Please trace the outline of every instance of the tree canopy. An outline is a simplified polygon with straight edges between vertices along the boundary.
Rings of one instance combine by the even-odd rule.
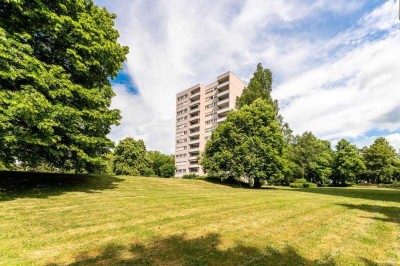
[[[159,151],[150,151],[147,153],[147,157],[150,164],[150,166],[153,170],[155,175],[159,176],[160,177],[171,177],[175,175],[175,161],[174,156],[164,154]]]
[[[351,184],[356,183],[360,175],[364,173],[365,169],[365,165],[361,154],[359,149],[355,145],[351,144],[348,140],[342,139],[336,144],[336,150],[334,155],[333,170],[333,174],[332,179],[334,183],[338,185]]]
[[[44,0],[26,1],[5,0],[0,2],[0,97],[0,160],[7,165],[17,160],[32,166],[45,162],[61,169],[74,169],[79,172],[84,171],[95,172],[102,163],[102,158],[113,146],[113,142],[106,137],[112,125],[117,125],[120,118],[119,110],[110,110],[111,99],[114,95],[108,78],[116,77],[129,49],[117,43],[119,35],[114,26],[115,15],[111,14],[104,8],[100,8],[94,4],[92,0]]]
[[[208,173],[217,175],[223,178],[227,178],[231,177],[237,180],[243,177],[248,179],[250,186],[255,187],[261,186],[264,181],[272,181],[282,179],[282,159],[284,142],[279,123],[277,121],[276,109],[273,106],[262,99],[258,99],[249,105],[244,106],[240,109],[229,113],[225,122],[217,127],[213,132],[211,138],[207,143],[201,161],[204,170]]]
[[[388,182],[393,181],[396,177],[400,165],[398,156],[395,150],[385,138],[381,137],[377,138],[371,146],[363,148],[363,155],[365,163],[367,170],[366,175],[370,182],[375,183]]]
[[[294,178],[305,178],[307,181],[312,182],[326,183],[330,177],[332,172],[333,151],[332,150],[329,141],[321,140],[316,137],[310,132],[306,132],[300,135],[295,136],[290,146],[289,144],[287,158],[296,165],[292,165]]]
[[[145,144],[144,144],[143,140],[136,140],[130,137],[128,137],[120,141],[114,150],[113,159],[113,172],[118,175],[137,175],[148,176],[154,174],[154,173],[150,166],[150,163],[146,154],[147,153]]]

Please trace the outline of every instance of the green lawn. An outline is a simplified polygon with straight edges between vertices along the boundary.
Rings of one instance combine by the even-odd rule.
[[[323,188],[305,189],[275,188],[253,190],[235,187],[199,180],[192,180],[132,177],[83,177],[9,174],[2,172],[0,176],[0,264],[5,265],[235,265],[377,265],[400,265],[400,190],[370,188]]]

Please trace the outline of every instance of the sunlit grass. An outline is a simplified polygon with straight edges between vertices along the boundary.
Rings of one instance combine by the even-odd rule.
[[[39,181],[9,179],[3,172],[0,183],[0,264],[7,265],[70,265],[90,265],[94,264],[109,265],[128,264],[139,265],[276,265],[282,264],[361,265],[382,264],[395,265],[400,263],[400,192],[396,190],[371,188],[327,188],[299,189],[279,188],[254,190],[223,185],[200,180],[192,180],[132,177],[82,177],[78,178],[50,176],[40,176]],[[47,182],[51,178],[58,181]]]

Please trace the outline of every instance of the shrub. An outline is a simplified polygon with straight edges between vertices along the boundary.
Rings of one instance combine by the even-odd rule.
[[[394,182],[390,184],[379,184],[378,187],[383,188],[389,188],[400,189],[400,181],[395,181],[397,182]]]
[[[312,188],[317,187],[317,184],[309,182],[293,182],[295,183],[290,183],[290,187],[293,188]]]
[[[194,174],[186,174],[181,177],[184,179],[193,179],[198,178],[198,175]]]
[[[307,183],[307,180],[304,178],[300,178],[302,179],[296,179],[295,178],[294,183]]]

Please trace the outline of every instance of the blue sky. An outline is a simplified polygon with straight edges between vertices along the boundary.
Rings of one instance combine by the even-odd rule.
[[[130,46],[130,54],[118,78],[113,81],[113,87],[117,95],[113,101],[113,107],[121,109],[123,118],[120,126],[113,128],[110,137],[116,141],[128,136],[144,139],[149,149],[157,149],[167,153],[174,153],[175,113],[175,93],[198,83],[209,84],[220,74],[230,70],[247,82],[253,73],[258,62],[271,69],[274,75],[273,96],[280,101],[282,114],[296,134],[300,134],[306,130],[312,131],[319,137],[332,141],[333,146],[340,138],[348,138],[359,146],[368,145],[378,136],[385,136],[396,148],[400,148],[400,67],[398,63],[400,56],[398,4],[395,0],[384,1],[372,0],[294,0],[290,1],[278,0],[267,1],[263,0],[180,1],[156,0],[152,1],[138,0],[97,0],[96,4],[103,5],[117,15],[116,26],[120,33],[120,43]]]

